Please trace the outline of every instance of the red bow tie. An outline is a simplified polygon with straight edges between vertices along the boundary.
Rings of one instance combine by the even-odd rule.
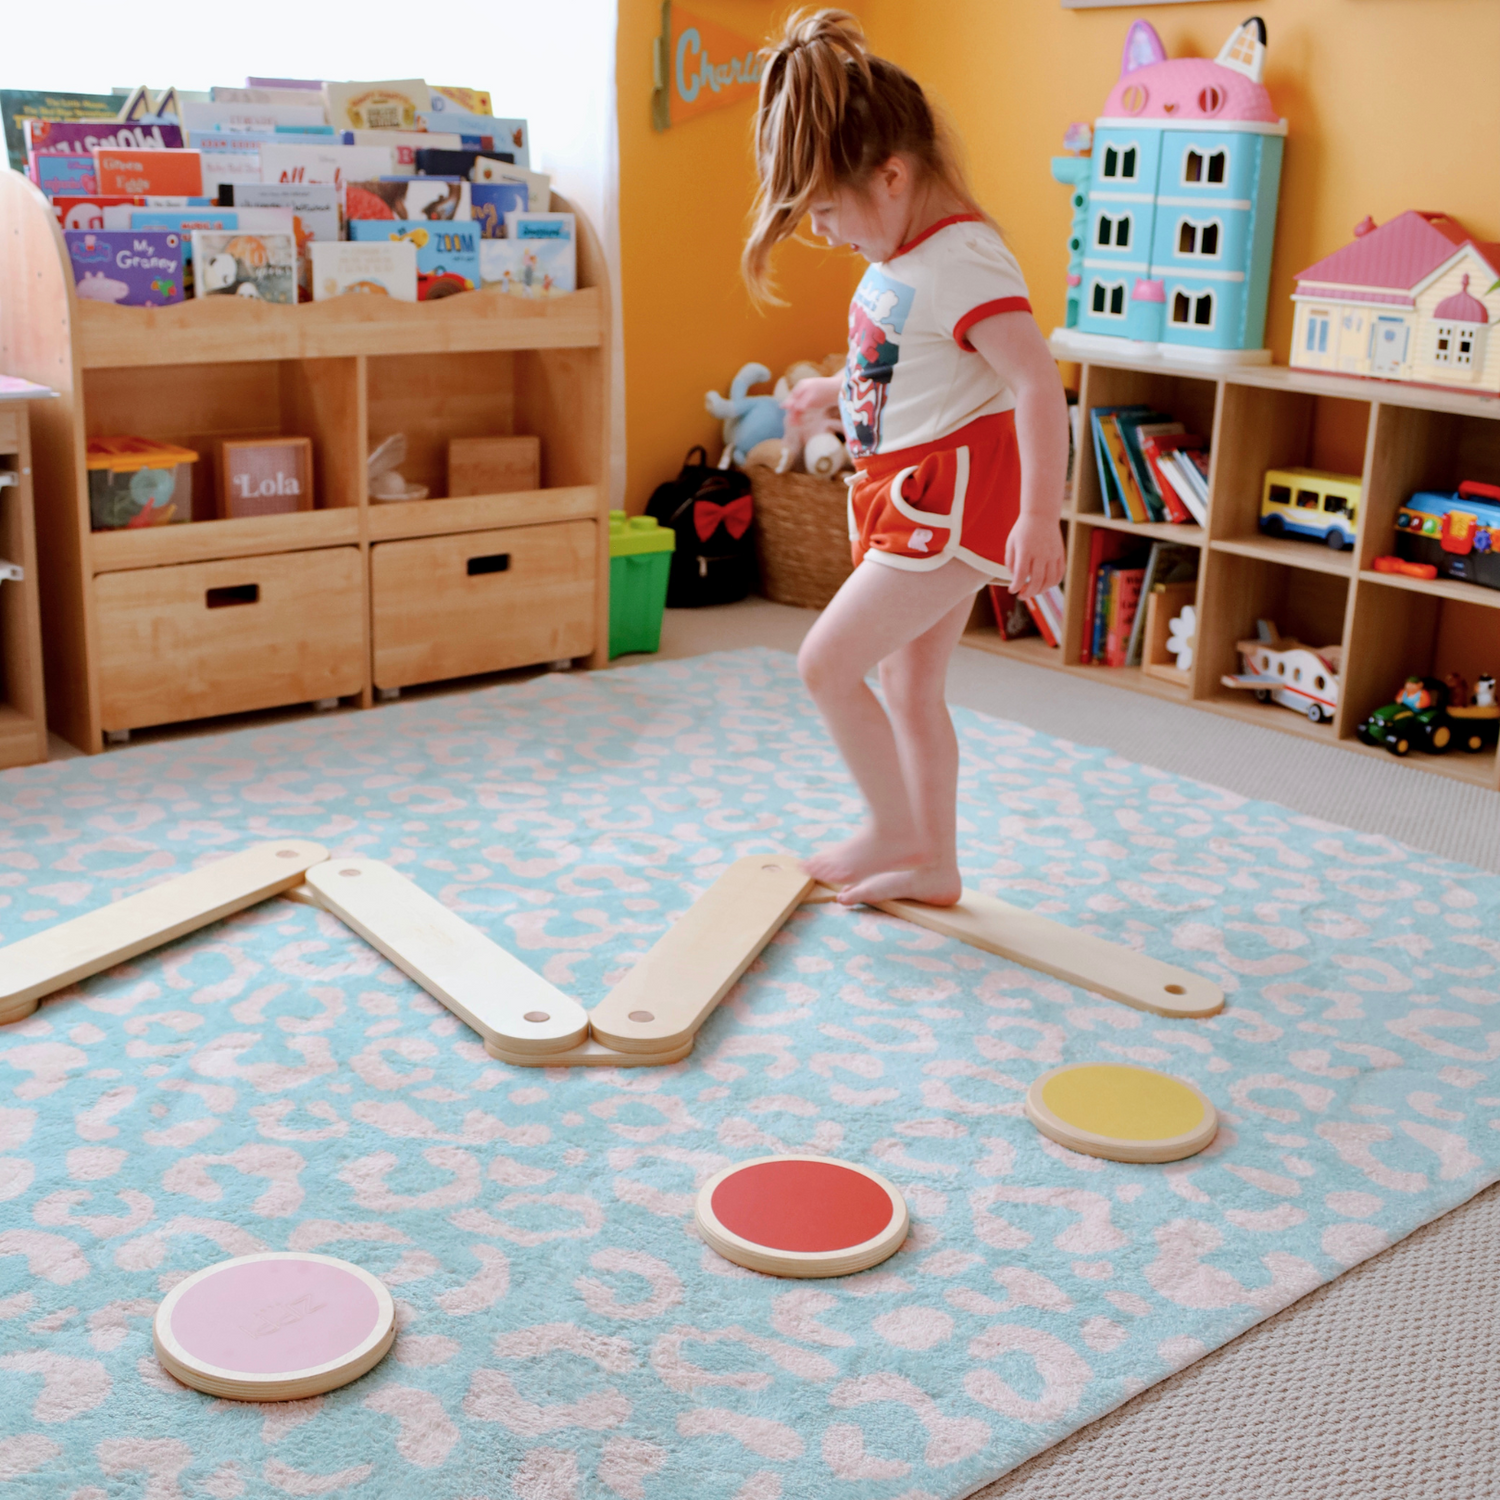
[[[701,499],[694,502],[693,518],[695,530],[700,541],[706,542],[722,521],[733,539],[737,540],[745,534],[753,519],[753,497],[747,494],[739,497],[724,505]]]

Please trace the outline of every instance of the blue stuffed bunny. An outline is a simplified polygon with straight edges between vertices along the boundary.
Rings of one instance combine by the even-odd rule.
[[[765,366],[752,362],[743,366],[733,379],[728,400],[715,391],[706,392],[706,407],[709,413],[723,422],[726,447],[719,468],[728,468],[731,461],[743,466],[750,451],[757,443],[768,439],[779,440],[784,436],[784,413],[780,400],[785,393],[781,388],[774,395],[752,396],[748,394],[750,386],[770,380],[770,372]]]

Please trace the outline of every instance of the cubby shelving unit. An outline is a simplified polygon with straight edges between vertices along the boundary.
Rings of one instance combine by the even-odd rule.
[[[538,302],[486,289],[419,305],[360,295],[288,308],[225,297],[156,309],[113,307],[76,298],[64,243],[48,203],[19,173],[0,172],[0,368],[59,390],[61,399],[39,405],[32,416],[49,722],[54,730],[88,753],[134,728],[307,702],[372,701],[404,687],[545,662],[607,659],[608,277],[596,234],[576,207],[554,193],[552,208],[578,214],[578,292]],[[108,532],[91,531],[84,457],[88,438],[122,433],[167,440],[197,450],[192,523]],[[315,508],[292,515],[211,520],[217,439],[301,434],[313,438]],[[542,489],[444,499],[448,439],[515,433],[541,437]],[[366,456],[396,431],[409,441],[402,473],[437,499],[381,504],[368,498]]]
[[[1035,637],[1002,642],[992,625],[972,625],[965,643],[1013,659],[1077,675],[1377,757],[1389,752],[1359,743],[1355,728],[1372,710],[1390,701],[1407,674],[1500,673],[1500,591],[1439,578],[1431,581],[1373,572],[1372,559],[1394,551],[1395,513],[1415,489],[1454,490],[1461,480],[1500,478],[1500,400],[1471,393],[1331,376],[1266,366],[1212,372],[1168,359],[1133,360],[1123,355],[1080,365],[1077,390],[1084,423],[1064,520],[1069,540],[1064,641],[1056,650]],[[1185,685],[1143,674],[1140,669],[1079,665],[1091,531],[1099,526],[1200,548],[1196,601],[1199,624],[1194,662]],[[1148,403],[1212,437],[1208,525],[1138,525],[1104,516],[1087,415],[1092,407]],[[1222,687],[1221,677],[1240,668],[1236,642],[1254,636],[1257,618],[1273,618],[1282,634],[1313,646],[1342,645],[1341,699],[1332,722],[1316,725],[1292,711]],[[1266,468],[1299,464],[1363,475],[1355,549],[1339,553],[1312,542],[1263,536],[1257,527],[1262,479]],[[1494,751],[1409,755],[1406,765],[1500,790],[1500,764]]]

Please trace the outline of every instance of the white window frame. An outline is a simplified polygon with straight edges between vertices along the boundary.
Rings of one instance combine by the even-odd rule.
[[[1168,326],[1177,328],[1208,332],[1213,331],[1216,325],[1217,313],[1217,299],[1212,289],[1194,290],[1179,286],[1171,289],[1168,299]],[[1187,321],[1179,321],[1174,315],[1177,296],[1188,298],[1190,315]],[[1208,298],[1210,315],[1209,322],[1199,323],[1196,318],[1199,303],[1203,298]]]
[[[1224,241],[1224,224],[1217,216],[1201,222],[1184,215],[1178,220],[1177,238],[1174,245],[1174,257],[1186,259],[1218,260],[1222,258]],[[1210,228],[1214,228],[1217,234],[1215,251],[1207,252],[1200,249],[1203,233]],[[1191,228],[1193,237],[1193,249],[1185,251],[1180,248],[1183,227]]]
[[[1105,144],[1101,164],[1100,179],[1112,182],[1133,182],[1139,180],[1141,153],[1138,142],[1120,143],[1111,142]],[[1113,152],[1117,168],[1122,167],[1127,150],[1135,153],[1134,166],[1135,170],[1127,174],[1120,170],[1109,172],[1110,156]]]
[[[1434,325],[1432,360],[1432,364],[1450,366],[1456,364],[1454,346],[1457,339],[1457,329],[1453,323],[1439,323]],[[1442,347],[1445,336],[1447,340],[1447,348]]]
[[[1101,213],[1095,226],[1095,247],[1100,248],[1108,248],[1113,246],[1114,219],[1109,213]]]
[[[1190,188],[1222,188],[1229,178],[1229,153],[1227,148],[1222,146],[1204,147],[1190,142],[1185,145],[1181,165],[1181,184]],[[1188,177],[1187,168],[1190,156],[1196,153],[1203,163],[1203,174],[1197,181]],[[1214,156],[1221,156],[1224,161],[1224,175],[1217,181],[1212,180],[1207,173]]]
[[[1126,318],[1128,309],[1128,298],[1126,294],[1126,285],[1124,281],[1108,282],[1096,278],[1091,284],[1089,307],[1092,316],[1110,318]],[[1120,295],[1121,306],[1119,311],[1113,310],[1108,306],[1117,290]],[[1105,308],[1095,307],[1095,294],[1100,291],[1104,293]]]

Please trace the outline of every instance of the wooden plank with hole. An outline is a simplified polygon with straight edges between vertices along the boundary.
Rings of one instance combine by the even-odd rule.
[[[1217,1014],[1224,1006],[1223,990],[1206,978],[993,897],[965,890],[959,902],[948,908],[901,900],[873,903],[880,910],[1140,1010],[1175,1018],[1201,1018]]]
[[[487,1040],[484,1047],[490,1056],[515,1066],[546,1067],[630,1067],[663,1066],[678,1062],[690,1054],[693,1049],[695,1036],[663,1052],[644,1053],[619,1051],[591,1038],[565,1052],[542,1054],[517,1053]]]
[[[624,1052],[668,1052],[690,1039],[804,898],[814,881],[792,857],[760,854],[738,860],[686,911],[588,1016],[594,1037],[606,1046]]]
[[[0,948],[0,1025],[28,1016],[44,996],[178,938],[299,884],[307,870],[327,859],[327,850],[310,840],[288,839],[259,844]]]
[[[485,1039],[512,1054],[541,1055],[564,1052],[579,1046],[588,1036],[588,1016],[581,1006],[388,864],[372,859],[340,857],[309,870],[306,880],[321,904]]]

